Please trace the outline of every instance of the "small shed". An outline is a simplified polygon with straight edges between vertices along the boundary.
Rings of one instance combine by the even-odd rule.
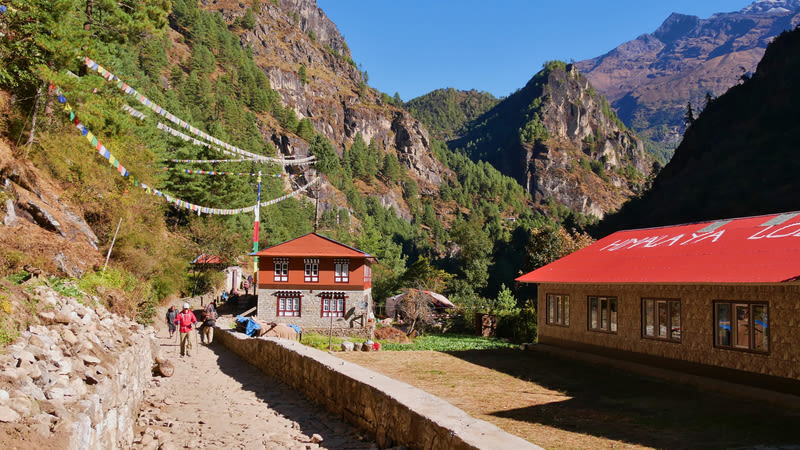
[[[455,306],[448,298],[441,294],[428,290],[409,289],[409,292],[403,293],[390,297],[386,299],[386,315],[389,317],[394,318],[397,311],[397,307],[408,294],[408,293],[412,291],[420,292],[429,297],[430,302],[434,312],[439,314],[445,312],[445,310],[453,308]]]

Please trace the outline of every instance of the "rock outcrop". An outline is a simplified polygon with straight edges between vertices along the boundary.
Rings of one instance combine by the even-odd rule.
[[[334,146],[339,156],[360,135],[366,143],[373,142],[382,150],[397,154],[399,161],[408,169],[409,175],[419,183],[421,193],[438,193],[439,183],[453,174],[433,156],[425,127],[407,112],[384,101],[379,94],[365,85],[362,74],[352,60],[344,39],[335,26],[313,0],[282,0],[277,7],[271,2],[260,2],[255,26],[253,30],[241,29],[239,33],[242,44],[250,46],[257,64],[269,78],[271,88],[278,92],[284,105],[291,105],[298,119],[309,118],[316,131],[324,135]],[[262,131],[283,154],[305,156],[309,150],[307,143],[277,126],[270,127],[267,123]],[[239,3],[220,1],[206,6],[219,10],[226,21],[232,23],[245,14],[246,10]],[[405,202],[390,201],[387,197],[383,203],[394,203],[400,216],[410,219],[412,215]],[[301,65],[306,74],[304,78],[300,75]]]
[[[595,92],[587,79],[572,65],[554,62],[549,64],[524,87],[501,102],[480,119],[463,138],[450,143],[471,153],[473,159],[483,159],[493,164],[504,173],[517,179],[541,206],[561,204],[576,212],[601,218],[610,211],[616,210],[629,198],[639,192],[652,169],[652,158],[646,154],[642,142],[619,121],[604,98]]]
[[[0,208],[0,247],[38,257],[40,268],[49,273],[75,277],[80,276],[101,261],[98,249],[98,238],[83,218],[65,201],[61,198],[61,189],[48,178],[41,175],[39,171],[28,161],[15,158],[7,145],[0,140],[0,200],[3,204]]]

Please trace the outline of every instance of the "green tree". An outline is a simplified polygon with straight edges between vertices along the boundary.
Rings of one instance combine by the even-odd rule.
[[[500,291],[497,296],[491,307],[492,312],[500,313],[504,313],[509,312],[517,308],[517,300],[510,289],[506,287],[506,285],[502,283]]]
[[[307,82],[307,77],[306,66],[303,62],[300,67],[298,72],[300,79],[302,85],[305,85]]]
[[[243,27],[249,30],[254,30],[256,22],[256,18],[252,8],[248,8],[245,13],[241,21]]]
[[[397,158],[395,154],[388,152],[384,154],[382,167],[381,172],[384,179],[391,182],[398,181],[402,174],[401,167]]]

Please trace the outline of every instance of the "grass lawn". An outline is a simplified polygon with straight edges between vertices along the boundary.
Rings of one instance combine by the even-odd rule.
[[[537,352],[525,352],[513,349],[443,351],[396,351],[336,353],[341,357],[415,386],[446,400],[474,417],[490,422],[511,433],[547,448],[724,448],[800,444],[797,428],[800,423],[799,413],[701,391],[691,387],[648,378],[604,366],[597,366]]]
[[[469,335],[426,335],[415,338],[412,342],[406,344],[379,340],[382,349],[386,351],[405,351],[420,350],[453,351],[479,350],[509,348],[514,346],[501,340],[491,339]],[[329,347],[329,337],[315,333],[306,333],[302,335],[301,343],[318,349],[327,351]],[[334,336],[330,340],[333,351],[340,351],[342,341],[348,340],[352,342],[364,342],[364,338],[346,338]]]

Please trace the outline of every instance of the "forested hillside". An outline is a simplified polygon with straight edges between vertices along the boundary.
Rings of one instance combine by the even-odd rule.
[[[799,189],[797,173],[800,169],[797,153],[800,140],[800,124],[797,120],[797,105],[800,100],[800,87],[796,75],[800,69],[800,28],[790,32],[784,32],[770,44],[755,73],[720,97],[708,99],[708,104],[698,117],[687,115],[688,129],[673,158],[654,181],[652,189],[627,205],[617,214],[610,216],[600,224],[598,235],[604,235],[616,230],[800,210],[800,203],[794,193]]]
[[[57,2],[13,0],[0,15],[0,107],[5,112],[0,128],[5,149],[0,166],[6,225],[0,226],[1,274],[21,281],[37,268],[52,276],[75,278],[85,289],[113,293],[105,296],[120,309],[148,322],[155,301],[213,285],[214,277],[191,278],[188,262],[201,253],[218,254],[248,266],[253,224],[252,206],[256,203],[256,174],[262,174],[261,201],[286,198],[261,208],[261,248],[313,231],[317,209],[319,232],[378,256],[374,296],[378,301],[408,286],[428,286],[442,291],[466,307],[489,308],[502,290],[507,299],[514,276],[582,241],[546,217],[533,213],[523,187],[485,162],[476,163],[429,137],[425,127],[367,85],[338,33],[311,0],[203,4],[190,0],[115,3],[75,0]],[[93,242],[52,224],[67,216]],[[108,270],[99,268],[120,223]],[[526,247],[547,249],[531,260],[522,249]],[[32,243],[18,237],[33,230],[43,235]],[[291,165],[288,161],[315,157],[313,164]]]
[[[480,92],[475,90],[467,91],[459,91],[452,88],[436,90],[406,102],[403,107],[424,124],[435,138],[444,141],[452,140],[466,132],[466,125],[475,120],[495,106],[500,101],[488,92]]]

